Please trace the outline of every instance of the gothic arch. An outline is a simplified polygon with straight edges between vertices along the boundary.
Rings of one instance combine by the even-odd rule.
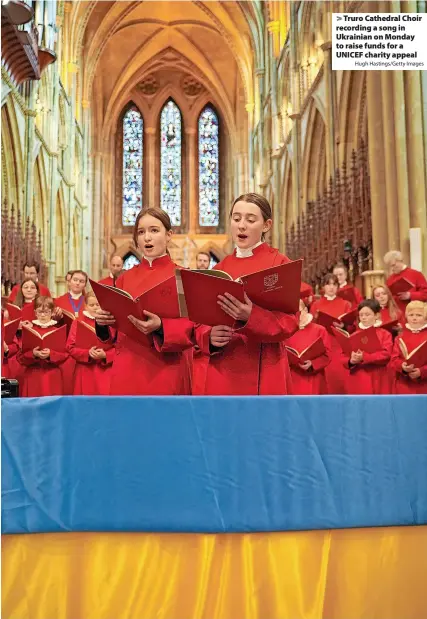
[[[13,204],[22,211],[23,207],[24,177],[24,168],[18,123],[16,115],[15,104],[10,96],[2,107],[1,112],[2,128],[1,133],[2,165],[5,165],[2,171],[3,178],[2,184],[6,189],[7,194],[2,194],[3,199],[6,198],[9,206]]]
[[[303,157],[301,182],[302,196],[302,204],[304,209],[307,202],[311,200],[315,200],[324,189],[323,185],[325,177],[326,161],[326,155],[324,147],[325,143],[325,124],[321,114],[312,99],[306,133]]]
[[[353,149],[357,149],[361,138],[366,138],[367,121],[366,114],[366,72],[362,71],[344,71],[343,74],[340,94],[338,115],[340,144],[339,145],[339,161],[349,163],[351,155]]]
[[[63,187],[61,183],[56,196],[55,218],[56,228],[56,246],[55,255],[56,259],[55,266],[55,280],[57,287],[59,286],[60,293],[65,292],[65,283],[63,282],[65,274],[65,254],[66,242],[64,208],[64,202]]]

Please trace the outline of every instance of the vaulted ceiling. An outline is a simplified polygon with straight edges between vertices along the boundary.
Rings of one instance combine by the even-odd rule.
[[[107,1],[82,1],[71,5],[73,30],[72,37],[76,61],[80,63],[82,74],[82,98],[90,101],[97,100],[101,113],[104,137],[110,133],[123,107],[136,90],[149,101],[158,93],[180,90],[189,98],[204,91],[221,112],[231,132],[234,128],[237,107],[253,102],[253,79],[257,22],[260,18],[258,3],[229,1]]]

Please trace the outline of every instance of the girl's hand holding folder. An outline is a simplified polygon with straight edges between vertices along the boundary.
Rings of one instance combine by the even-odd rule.
[[[110,312],[100,309],[96,311],[96,323],[102,326],[113,326],[115,323],[115,318]]]

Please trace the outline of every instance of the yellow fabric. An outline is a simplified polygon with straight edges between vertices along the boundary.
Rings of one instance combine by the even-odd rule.
[[[400,527],[393,528],[236,535],[85,533],[4,536],[2,540],[2,616],[8,619],[355,619],[422,619],[427,617],[427,527]]]

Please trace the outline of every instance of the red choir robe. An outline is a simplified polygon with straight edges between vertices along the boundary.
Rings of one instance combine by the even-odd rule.
[[[341,360],[341,347],[331,331],[331,358],[330,363],[326,366],[325,371],[328,393],[331,394],[346,394],[346,373]],[[310,311],[316,321],[316,313],[320,310],[336,317],[339,323],[338,315],[339,316],[351,310],[351,306],[349,302],[336,296],[332,301],[323,296],[312,304]]]
[[[397,317],[393,319],[390,314],[388,307],[383,307],[380,311],[381,321],[383,324],[391,322],[394,320],[398,320],[399,321],[399,325],[404,326],[405,322],[404,314],[399,310],[398,311]]]
[[[353,290],[355,297],[355,301],[352,305],[351,303],[351,308],[357,308],[358,306],[364,299],[363,295],[360,292],[358,288],[351,284],[348,283],[344,285],[339,287],[339,291]]]
[[[20,350],[17,355],[17,360],[25,369],[19,381],[19,392],[21,397],[34,397],[58,395],[63,395],[63,381],[61,367],[68,357],[68,353],[51,350],[50,358],[46,360],[35,358],[32,350],[25,352]],[[48,333],[57,328],[57,324],[47,327],[43,327],[33,324],[32,328],[40,334]],[[43,349],[43,342],[39,347]]]
[[[427,281],[422,273],[409,267],[407,267],[398,274],[394,274],[390,275],[386,282],[388,287],[400,278],[404,278],[411,282],[414,286],[414,288],[410,290],[410,300],[401,301],[396,295],[394,298],[400,310],[405,314],[405,310],[408,303],[415,300],[427,302]]]
[[[99,281],[98,283],[106,285],[113,287],[115,286],[115,280],[110,274],[109,276],[100,280]]]
[[[328,393],[325,375],[325,369],[330,362],[332,350],[331,347],[331,338],[326,329],[322,326],[311,322],[304,327],[300,329],[286,341],[286,345],[300,351],[305,349],[315,342],[320,337],[323,341],[325,349],[325,353],[312,360],[312,367],[306,371],[290,363],[292,379],[292,386],[294,395],[322,395]]]
[[[81,320],[85,306],[84,293],[77,299],[72,299],[70,293],[66,293],[66,294],[54,299],[55,306],[64,309],[73,314],[75,314],[78,312],[77,318]]]
[[[98,360],[92,359],[89,355],[89,349],[85,349],[76,347],[77,319],[72,324],[67,342],[67,350],[70,356],[75,362],[72,391],[73,395],[108,395],[110,391],[110,382],[111,368],[115,353],[114,347],[111,343],[104,346],[98,346],[105,348],[106,356],[106,360]],[[84,313],[81,321],[95,328],[95,320],[86,313]]]
[[[8,352],[3,352],[2,371],[2,377],[7,378],[13,379],[17,379],[20,373],[20,367],[17,361],[16,357],[19,347],[16,339],[14,342],[8,345]]]
[[[195,329],[196,342],[201,352],[194,357],[193,374],[193,395],[283,395],[292,393],[291,378],[285,345],[285,340],[299,328],[296,315],[262,309],[254,304],[248,322],[243,326],[235,330],[231,341],[224,347],[211,350],[210,343],[211,326],[197,325]],[[264,243],[253,249],[253,255],[245,258],[237,258],[235,251],[214,267],[228,273],[233,279],[271,267],[289,262],[288,258]]]
[[[14,302],[20,290],[21,286],[21,284],[16,284],[12,289],[10,294],[9,297],[9,302],[12,303]],[[40,293],[40,296],[44,296],[51,297],[50,292],[48,288],[39,282],[37,282],[39,286]]]
[[[420,378],[413,380],[403,371],[402,366],[404,359],[399,344],[399,339],[403,339],[409,351],[411,351],[423,342],[427,340],[427,326],[418,332],[414,332],[406,328],[402,332],[396,339],[394,344],[390,366],[394,372],[393,393],[398,394],[427,394],[427,365],[420,367],[421,374]]]
[[[307,306],[310,306],[314,299],[314,292],[312,286],[303,281],[301,282],[300,293],[300,297],[304,302]]]
[[[374,353],[370,353],[364,352],[362,363],[352,366],[349,365],[349,358],[346,354],[342,353],[341,358],[344,366],[347,372],[346,381],[346,390],[347,394],[370,395],[390,394],[392,390],[392,386],[390,374],[388,367],[391,358],[393,343],[391,334],[386,330],[379,327],[375,330],[381,345],[381,350]]]
[[[121,332],[117,332],[117,338],[111,376],[110,395],[188,395],[190,391],[190,376],[191,348],[193,344],[193,323],[184,317],[177,319],[162,319],[162,336],[155,334],[150,335],[153,344],[149,347],[135,341]],[[172,276],[179,267],[166,255],[153,260],[152,264],[144,258],[139,265],[123,273],[116,282],[117,287],[125,290],[135,297]],[[115,329],[110,329],[111,342],[115,336]]]
[[[34,301],[30,302],[32,303],[25,303],[22,308],[22,320],[24,321],[28,321],[32,322],[36,317],[34,310]]]

